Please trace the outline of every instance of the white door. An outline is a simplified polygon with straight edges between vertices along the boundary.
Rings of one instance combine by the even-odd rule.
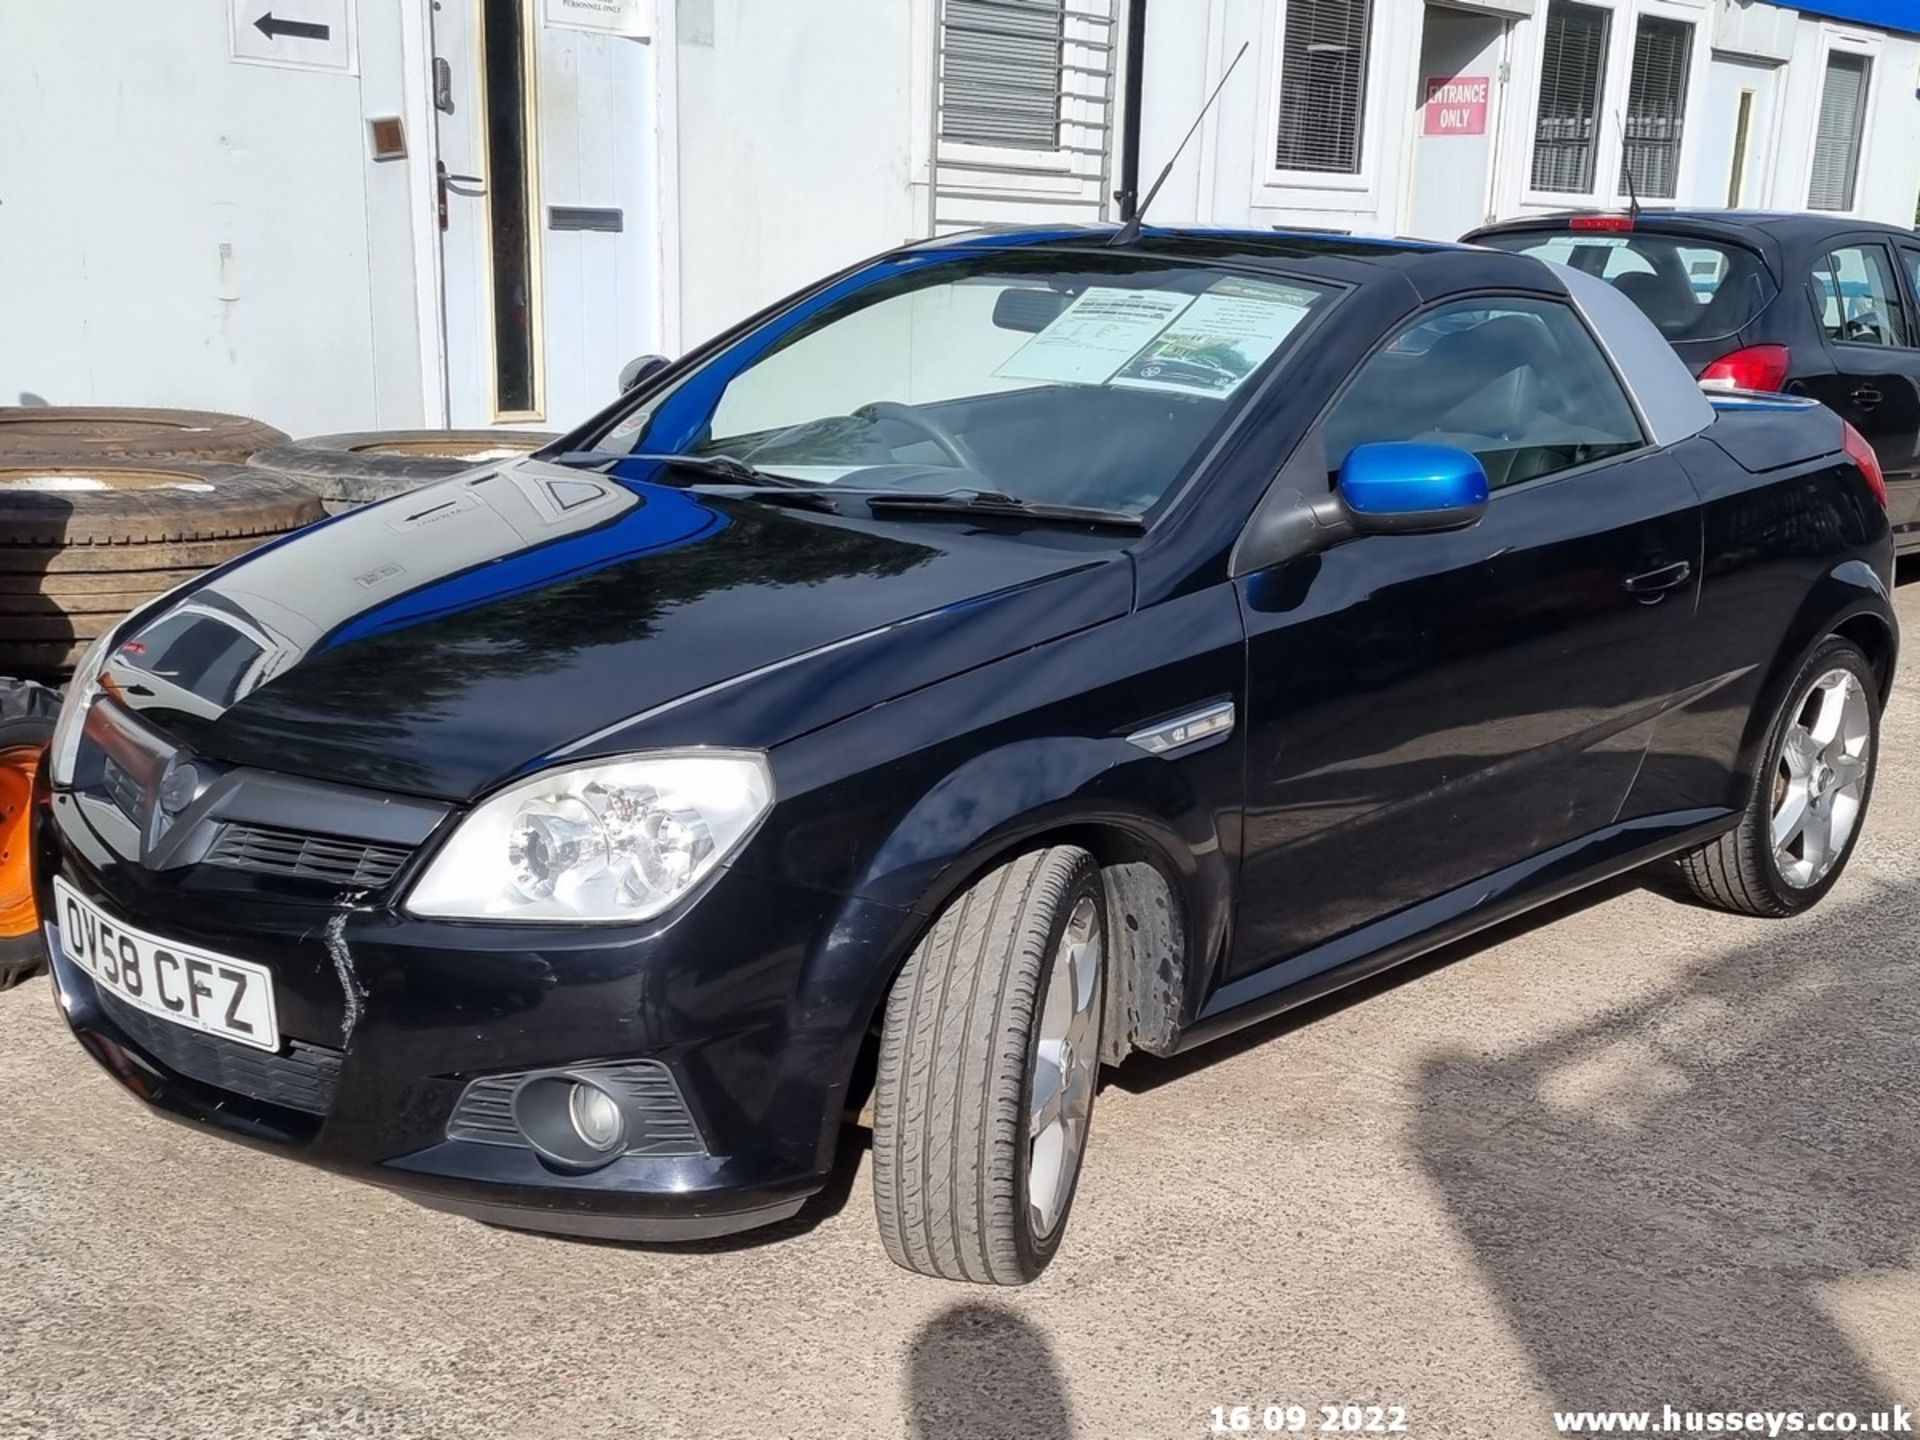
[[[1779,68],[1715,54],[1709,65],[1706,101],[1700,112],[1694,204],[1754,208],[1770,204],[1769,184]]]
[[[657,347],[653,76],[648,44],[632,37],[544,25],[534,0],[437,0],[434,23],[448,412],[454,428],[500,425],[568,429],[615,397],[618,372],[628,360]]]
[[[1489,202],[1506,21],[1429,4],[1425,9],[1414,115],[1413,162],[1407,233],[1420,238],[1451,241],[1490,219]]]

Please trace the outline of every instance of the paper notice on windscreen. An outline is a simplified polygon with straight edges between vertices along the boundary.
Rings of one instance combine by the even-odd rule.
[[[1091,287],[994,371],[996,377],[1098,385],[1106,382],[1194,301],[1193,296],[1165,291]]]
[[[1113,385],[1161,390],[1220,397],[1231,393],[1273,354],[1308,312],[1316,296],[1313,292],[1251,280],[1223,280],[1195,301],[1114,375]]]

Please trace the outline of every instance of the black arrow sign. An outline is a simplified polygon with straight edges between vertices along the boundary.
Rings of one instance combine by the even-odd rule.
[[[276,18],[269,10],[253,23],[270,41],[282,36],[323,41],[330,39],[331,31],[330,26],[318,23]]]

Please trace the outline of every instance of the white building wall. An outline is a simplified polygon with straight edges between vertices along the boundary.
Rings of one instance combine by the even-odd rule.
[[[921,72],[926,60],[922,15],[930,0],[835,0],[829,13],[812,4],[769,4],[762,0],[679,0],[673,18],[676,196],[667,208],[678,213],[678,349],[691,347],[783,295],[857,259],[928,233],[924,164],[915,165],[931,117]]]
[[[485,372],[483,346],[443,355],[441,239],[435,217],[428,0],[347,0],[359,16],[353,74],[303,72],[235,63],[229,4],[98,0],[87,6],[0,0],[0,264],[7,304],[0,335],[0,403],[183,405],[249,412],[299,434],[441,421],[443,384]],[[648,42],[539,33],[542,159],[552,203],[621,206],[629,227],[621,236],[544,234],[546,310],[580,346],[548,345],[554,424],[570,423],[603,398],[628,347],[678,353],[821,274],[933,230],[936,0],[657,0]],[[1420,0],[1375,0],[1360,174],[1286,175],[1273,170],[1284,0],[1155,0],[1149,8],[1141,177],[1150,184],[1240,46],[1248,52],[1154,206],[1154,221],[1398,234],[1417,230],[1420,105],[1424,6]],[[1722,149],[1706,142],[1707,73],[1715,61],[1776,64],[1764,198],[1778,208],[1802,208],[1827,47],[1863,46],[1875,62],[1858,191],[1859,215],[1910,224],[1920,183],[1920,40],[1817,19],[1758,0],[1599,0],[1615,11],[1594,194],[1542,195],[1528,189],[1546,0],[1464,0],[1454,8],[1507,26],[1490,108],[1488,214],[1625,203],[1614,190],[1635,20],[1645,12],[1684,18],[1697,27],[1677,204],[1720,205],[1727,194]],[[410,158],[377,163],[368,156],[367,119],[388,114],[407,120]],[[608,55],[627,62],[622,74],[587,85]],[[1037,204],[1014,220],[1055,221],[1062,210]]]
[[[0,268],[7,305],[0,329],[0,403],[172,405],[246,412],[298,433],[419,423],[424,414],[409,161],[377,164],[368,158],[367,117],[405,113],[402,26],[417,21],[416,3],[359,6],[357,75],[268,68],[231,60],[227,4],[102,0],[80,6],[3,0],[0,24]]]
[[[1835,48],[1871,56],[1870,90],[1852,215],[1907,226],[1914,224],[1916,193],[1920,188],[1920,100],[1916,100],[1915,85],[1920,76],[1920,41],[1854,26],[1802,17],[1794,33],[1794,56],[1786,71],[1787,84],[1784,105],[1784,142],[1779,149],[1773,202],[1778,208],[1803,209],[1808,199],[1812,147],[1828,53]]]
[[[1625,206],[1628,197],[1618,188],[1622,146],[1618,123],[1630,83],[1634,30],[1641,15],[1664,15],[1696,26],[1676,195],[1671,199],[1642,199],[1650,205],[1724,205],[1728,176],[1703,165],[1709,68],[1716,53],[1783,64],[1771,154],[1748,159],[1769,167],[1767,191],[1774,208],[1805,208],[1808,162],[1828,44],[1854,45],[1875,55],[1871,120],[1864,138],[1856,214],[1911,225],[1920,188],[1920,40],[1814,18],[1753,0],[1590,0],[1613,10],[1594,188],[1585,194],[1535,191],[1530,183],[1546,0],[1484,0],[1461,9],[1508,21],[1506,74],[1494,66],[1490,117],[1495,171],[1487,213],[1496,218],[1572,208]],[[1420,121],[1423,0],[1376,0],[1368,79],[1362,168],[1358,176],[1284,175],[1272,171],[1283,0],[1189,0],[1150,8],[1143,144],[1143,184],[1163,165],[1226,64],[1244,42],[1250,49],[1199,136],[1183,155],[1152,213],[1154,221],[1319,229],[1387,235],[1413,233],[1415,138]]]

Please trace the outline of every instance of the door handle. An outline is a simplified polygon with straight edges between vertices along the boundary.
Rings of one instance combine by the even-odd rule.
[[[443,178],[445,183],[451,186],[463,186],[477,187],[470,190],[455,190],[456,193],[475,198],[484,196],[486,192],[486,181],[484,176],[447,173]]]
[[[1691,577],[1692,569],[1691,563],[1683,560],[1627,577],[1622,581],[1623,589],[1648,604],[1657,603],[1669,591],[1686,584]]]
[[[1870,385],[1861,385],[1852,391],[1850,397],[1853,403],[1862,410],[1871,410],[1879,404],[1884,397],[1879,389]]]

